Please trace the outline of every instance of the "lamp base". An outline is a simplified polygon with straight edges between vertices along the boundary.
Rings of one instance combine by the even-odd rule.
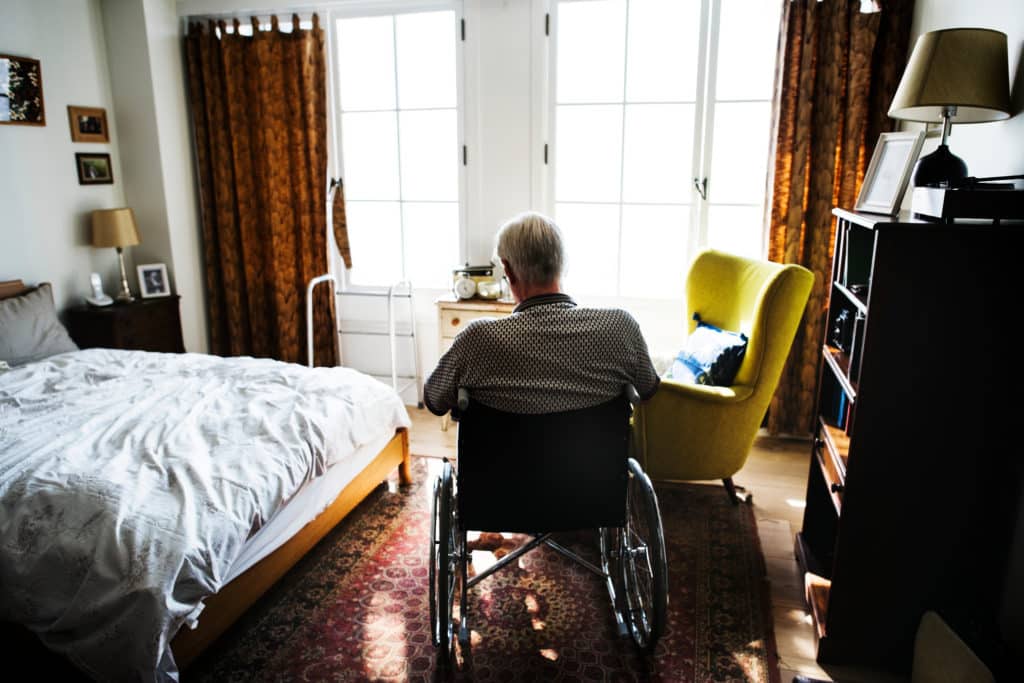
[[[913,178],[913,187],[947,187],[962,179],[967,177],[967,166],[963,160],[949,151],[948,145],[942,143],[934,152],[920,158],[916,163]]]
[[[121,289],[115,298],[120,303],[130,303],[135,300],[128,285],[122,247],[116,247],[119,263],[121,283]]]

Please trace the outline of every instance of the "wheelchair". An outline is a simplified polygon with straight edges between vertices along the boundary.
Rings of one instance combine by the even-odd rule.
[[[627,384],[621,396],[595,407],[565,412],[527,415],[500,411],[470,400],[468,390],[459,389],[457,474],[447,458],[433,486],[429,575],[430,618],[440,666],[454,663],[456,630],[453,618],[457,593],[459,597],[458,645],[465,657],[469,655],[470,639],[468,589],[537,547],[547,546],[597,575],[606,585],[619,637],[630,636],[641,653],[652,654],[665,626],[667,605],[667,561],[660,513],[653,485],[635,459],[629,457],[631,413],[640,400],[634,387]],[[467,531],[523,533],[531,539],[470,578],[471,550],[467,549]],[[600,567],[552,539],[555,532],[596,528]]]

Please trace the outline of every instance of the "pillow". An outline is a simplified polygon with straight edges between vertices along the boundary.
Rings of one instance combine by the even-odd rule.
[[[723,386],[731,385],[740,366],[746,349],[748,338],[745,334],[724,330],[704,322],[695,312],[694,318],[698,323],[693,333],[688,337],[686,346],[676,357],[666,377],[677,381],[706,385]]]
[[[41,283],[38,287],[20,295],[0,300],[0,360],[6,361],[11,367],[43,359],[53,355],[79,349],[57,317],[50,283]]]

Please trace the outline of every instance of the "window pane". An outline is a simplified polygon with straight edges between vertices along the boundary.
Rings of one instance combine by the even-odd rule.
[[[340,80],[340,100],[343,111],[380,109],[393,109],[395,105],[395,72],[393,24],[392,16],[340,19],[336,23],[338,31],[338,64]]]
[[[578,106],[558,106],[556,113],[557,136],[556,141],[555,195],[557,201],[595,201],[614,202],[620,199],[622,120],[622,105]]]
[[[689,206],[651,206],[624,205],[622,221],[622,266],[620,295],[647,298],[684,298],[684,288],[685,268],[680,265],[690,262],[687,252],[687,236],[689,229]]]
[[[771,112],[769,103],[719,103],[715,105],[712,159],[709,187],[711,201],[718,203],[761,203],[765,195]]]
[[[708,210],[708,247],[752,258],[763,258],[763,210],[761,206],[711,206]]]
[[[389,285],[402,279],[401,264],[400,211],[398,202],[374,202],[346,201],[346,216],[352,259],[351,282],[361,285]]]
[[[456,107],[454,12],[446,11],[401,15],[396,18],[398,71],[398,104],[399,108]]]
[[[692,182],[692,152],[694,105],[667,105],[626,105],[626,117],[623,180],[623,201],[650,202],[690,202]]]
[[[398,199],[398,157],[395,114],[391,112],[342,114],[342,125],[343,165],[346,199],[362,199],[387,200]]]
[[[556,221],[562,231],[566,244],[567,265],[565,276],[565,290],[571,295],[616,295],[618,264],[619,205],[570,204],[558,203],[556,207]]]
[[[781,2],[764,0],[722,0],[718,41],[716,99],[771,99],[774,82],[774,75],[779,31]]]
[[[457,142],[457,112],[453,110],[432,110],[428,111],[403,111],[399,113],[401,163],[402,200],[458,201],[458,172],[457,165],[459,150]]]
[[[451,271],[459,262],[459,220],[458,203],[403,203],[403,226],[405,243],[406,277],[417,287],[448,288],[451,284]]]
[[[623,81],[625,46],[625,0],[594,0],[587,2],[559,3],[558,11],[557,99],[557,103],[582,102],[621,102],[623,95]]]
[[[701,0],[632,0],[629,5],[627,77],[627,101],[642,102],[675,101],[695,101],[697,79]]]

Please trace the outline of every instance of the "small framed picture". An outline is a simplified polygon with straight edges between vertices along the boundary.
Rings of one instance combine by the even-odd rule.
[[[10,55],[0,54],[0,124],[45,126],[45,114],[40,60]]]
[[[161,263],[145,264],[137,265],[137,271],[139,284],[141,295],[144,298],[167,296],[171,294],[168,276],[165,264]]]
[[[109,184],[113,183],[112,171],[110,154],[104,153],[75,153],[79,183],[82,185]]]
[[[96,142],[103,143],[110,142],[105,109],[68,105],[68,115],[72,142]]]
[[[890,132],[881,134],[865,174],[855,207],[859,211],[889,215],[898,214],[908,184],[911,172],[921,150],[924,138],[924,131],[917,132]]]

